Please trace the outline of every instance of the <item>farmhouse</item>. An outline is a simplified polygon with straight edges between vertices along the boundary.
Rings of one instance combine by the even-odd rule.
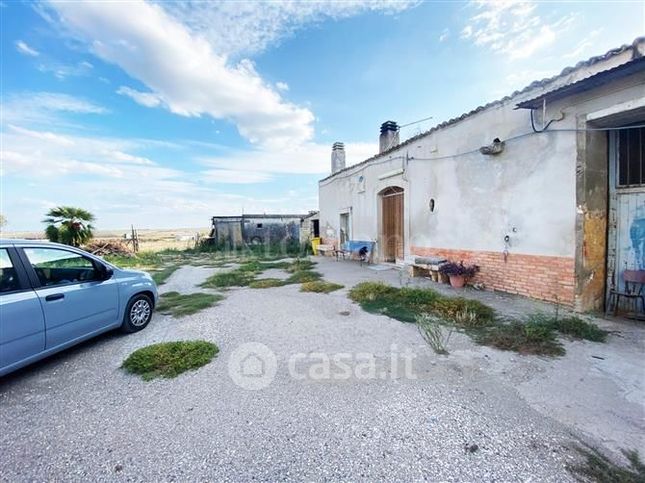
[[[400,143],[397,123],[390,120],[381,126],[379,154],[358,164],[345,168],[344,143],[335,143],[332,149],[332,174],[319,182],[320,228],[323,243],[338,246],[348,240],[375,240],[374,258],[380,262],[410,263],[416,256],[437,256],[479,265],[481,269],[475,280],[489,288],[567,304],[579,310],[602,310],[610,288],[622,288],[624,270],[645,268],[645,37],[634,42],[568,68],[555,77],[537,81],[522,90],[436,126]]]

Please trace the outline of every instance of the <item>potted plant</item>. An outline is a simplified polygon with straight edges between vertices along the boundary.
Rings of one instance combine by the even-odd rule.
[[[442,265],[439,269],[441,273],[449,277],[450,283],[453,288],[462,288],[468,279],[473,277],[479,270],[479,266],[475,265],[464,265],[463,260],[459,263],[450,262]]]

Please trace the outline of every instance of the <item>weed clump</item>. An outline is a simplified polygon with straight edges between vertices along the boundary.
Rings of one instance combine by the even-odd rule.
[[[303,292],[328,293],[344,288],[344,286],[339,284],[334,283],[321,280],[313,281],[302,283],[300,291]]]
[[[297,271],[292,274],[285,282],[289,284],[295,284],[299,283],[312,282],[321,279],[322,275],[318,272],[306,270]]]
[[[522,354],[528,354],[558,356],[563,355],[565,351],[553,330],[543,324],[531,322],[524,323],[519,321],[515,321],[508,324],[501,324],[490,328],[480,333],[476,334],[475,340],[481,344],[495,347],[502,350],[506,350],[515,351]]]
[[[645,482],[645,465],[640,459],[638,451],[634,450],[622,450],[623,455],[628,459],[629,467],[620,466],[616,464],[597,450],[593,448],[587,448],[577,447],[575,448],[584,458],[584,462],[576,465],[570,465],[567,469],[571,472],[579,479],[583,481],[626,483],[641,483]]]
[[[551,329],[575,339],[580,339],[598,342],[605,342],[608,332],[600,328],[596,325],[583,320],[578,316],[556,317],[538,313],[530,316],[529,321],[539,324],[543,324]]]
[[[280,287],[285,285],[284,281],[279,279],[271,278],[267,278],[265,279],[259,279],[255,280],[249,284],[249,287],[255,289],[259,289],[276,287]]]
[[[168,378],[173,378],[188,370],[194,370],[207,364],[218,354],[219,349],[215,344],[201,340],[179,341],[154,344],[134,351],[122,364],[122,368],[130,373],[139,375],[146,381],[159,377]]]
[[[170,314],[175,317],[179,317],[193,314],[210,307],[221,301],[224,297],[218,294],[195,293],[183,295],[175,291],[161,295],[157,308],[161,313]]]
[[[256,272],[237,269],[230,271],[214,274],[201,284],[202,287],[209,288],[222,288],[248,286],[255,278]]]
[[[365,282],[357,285],[349,291],[349,297],[360,304],[363,309],[369,312],[383,314],[404,322],[416,322],[418,316],[425,313],[435,315],[462,328],[482,327],[490,325],[494,318],[494,310],[478,301],[465,299],[461,297],[446,297],[431,289],[413,288],[397,288],[378,282]]]
[[[447,355],[448,351],[446,347],[453,331],[452,328],[443,326],[436,318],[428,314],[421,314],[417,319],[417,326],[423,338],[432,348],[437,354],[443,355]]]
[[[156,271],[152,272],[151,273],[152,278],[156,285],[163,285],[166,281],[180,266],[169,266]]]

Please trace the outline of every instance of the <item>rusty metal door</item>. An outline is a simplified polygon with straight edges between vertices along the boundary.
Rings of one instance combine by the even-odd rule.
[[[610,186],[609,220],[608,234],[607,285],[608,291],[612,288],[623,291],[624,287],[623,272],[628,269],[645,270],[645,128],[632,128],[611,133],[609,140]]]
[[[382,237],[383,257],[384,261],[394,262],[398,259],[402,259],[404,255],[404,226],[403,222],[404,214],[404,204],[403,189],[396,187],[385,189],[381,194],[382,202]]]

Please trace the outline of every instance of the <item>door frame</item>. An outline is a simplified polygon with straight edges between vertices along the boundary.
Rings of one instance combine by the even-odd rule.
[[[378,213],[378,244],[379,261],[392,263],[387,256],[387,246],[385,242],[385,221],[384,198],[391,196],[400,196],[402,205],[401,208],[401,235],[402,239],[401,258],[398,253],[394,253],[394,263],[397,263],[405,259],[408,237],[406,209],[408,203],[406,203],[407,191],[404,187],[397,184],[389,184],[378,191],[377,195]],[[387,194],[388,190],[396,190],[396,193]]]

